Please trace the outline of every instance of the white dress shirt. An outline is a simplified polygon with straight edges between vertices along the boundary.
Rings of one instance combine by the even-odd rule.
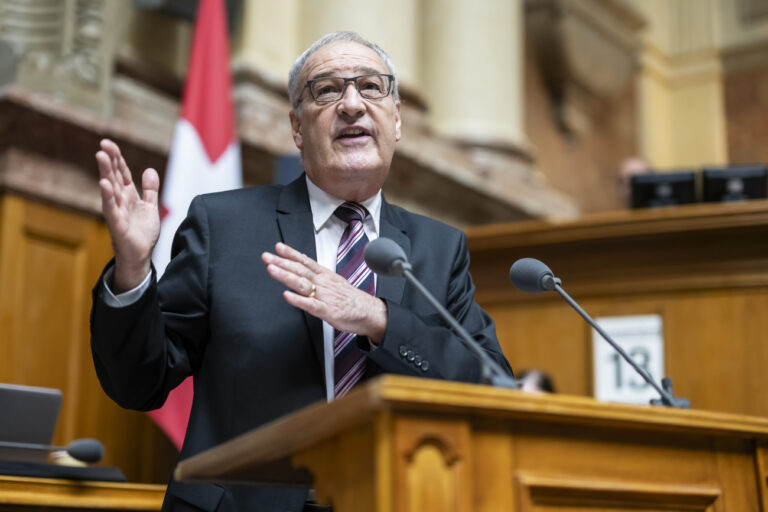
[[[341,238],[346,227],[346,223],[334,215],[335,210],[345,201],[334,197],[318,187],[306,176],[316,244],[317,262],[322,266],[336,272],[336,255]],[[143,282],[135,288],[120,294],[113,294],[108,284],[112,279],[114,267],[105,272],[103,301],[111,307],[125,307],[137,301],[150,285],[151,273],[147,275]],[[334,360],[333,349],[334,327],[323,320],[324,361],[326,393],[328,401],[332,401],[334,397]],[[369,214],[364,221],[364,230],[370,242],[378,237],[382,199],[380,189],[375,195],[360,203],[368,210]]]
[[[345,201],[335,198],[318,187],[307,178],[307,183],[315,233],[317,260],[320,265],[336,272],[336,258],[338,247],[347,224],[334,215],[335,210]],[[334,327],[324,321],[323,326],[325,377],[327,396],[328,401],[332,401],[334,397]],[[360,203],[368,210],[369,214],[365,219],[363,225],[366,236],[371,241],[378,237],[380,221],[381,201],[381,190],[372,197]]]

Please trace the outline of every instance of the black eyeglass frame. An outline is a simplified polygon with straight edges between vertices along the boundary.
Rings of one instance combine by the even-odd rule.
[[[395,79],[394,75],[383,73],[370,73],[349,78],[341,77],[324,77],[308,80],[303,89],[309,89],[310,95],[315,102],[323,104],[333,103],[341,100],[346,92],[348,83],[353,82],[357,91],[364,99],[371,100],[376,100],[385,98],[391,95],[394,87]],[[340,96],[336,99],[330,100],[320,100],[315,97],[311,86],[316,82],[329,79],[330,78],[342,79],[344,83],[343,83]],[[387,90],[385,95],[375,98],[366,98],[360,89],[358,79],[372,76],[376,76],[387,77],[389,81]]]

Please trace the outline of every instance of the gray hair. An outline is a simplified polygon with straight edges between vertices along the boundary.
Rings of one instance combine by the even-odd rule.
[[[357,43],[367,47],[375,51],[385,64],[388,70],[395,78],[392,93],[393,102],[399,101],[398,84],[396,77],[394,66],[389,57],[378,45],[368,41],[358,34],[350,31],[340,31],[332,33],[326,35],[316,41],[296,59],[289,72],[288,87],[289,100],[294,111],[297,111],[301,101],[301,95],[303,91],[303,84],[299,84],[299,77],[304,66],[309,57],[321,48],[331,43],[339,41],[349,41]]]

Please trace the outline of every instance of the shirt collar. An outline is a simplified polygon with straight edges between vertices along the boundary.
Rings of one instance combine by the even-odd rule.
[[[344,201],[333,196],[321,189],[316,185],[305,175],[314,227],[316,233],[320,231],[328,222],[333,216],[335,211]],[[382,198],[380,189],[375,195],[359,203],[369,211],[369,218],[373,221],[373,225],[376,233],[379,234],[380,215]]]

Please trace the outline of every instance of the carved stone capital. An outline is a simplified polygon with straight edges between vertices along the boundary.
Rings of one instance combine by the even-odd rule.
[[[578,133],[589,130],[593,118],[598,113],[603,102],[616,96],[630,83],[635,71],[639,46],[639,32],[645,23],[642,17],[627,4],[618,0],[526,0],[526,36],[551,96],[558,108],[559,120],[564,130]]]
[[[23,0],[4,0],[0,14],[0,45],[12,49],[13,64],[0,71],[0,82],[11,83],[37,93],[41,93],[67,103],[83,107],[102,115],[107,113],[109,106],[109,89],[117,43],[120,32],[122,3],[103,0],[63,0],[59,1]]]

